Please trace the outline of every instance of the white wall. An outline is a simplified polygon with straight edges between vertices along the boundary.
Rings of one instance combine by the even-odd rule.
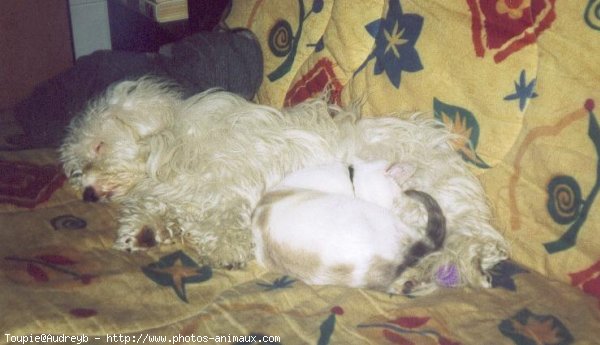
[[[75,57],[77,58],[84,55],[87,55],[97,50],[104,49],[111,49],[110,32],[108,14],[107,0],[69,0]]]

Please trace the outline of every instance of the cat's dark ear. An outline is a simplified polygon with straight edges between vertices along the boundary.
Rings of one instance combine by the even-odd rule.
[[[413,176],[416,170],[416,166],[414,163],[406,162],[397,162],[390,165],[386,170],[386,174],[394,179],[398,184],[402,184],[409,178]]]

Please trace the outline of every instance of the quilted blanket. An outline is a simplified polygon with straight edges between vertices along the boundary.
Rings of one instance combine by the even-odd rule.
[[[344,106],[357,101],[366,116],[425,111],[463,137],[452,144],[481,180],[493,206],[495,224],[512,244],[512,260],[495,267],[492,290],[448,289],[423,297],[393,296],[374,291],[326,286],[309,286],[293,278],[266,271],[253,264],[241,271],[216,270],[199,264],[191,249],[179,244],[131,254],[111,250],[116,228],[116,210],[109,204],[86,204],[66,183],[53,149],[19,150],[17,127],[4,113],[0,129],[0,235],[0,343],[212,343],[245,344],[600,344],[600,241],[596,238],[600,224],[600,125],[600,63],[600,1],[512,0],[361,0],[235,0],[223,26],[250,28],[259,38],[265,59],[264,80],[256,101],[277,106],[291,105],[328,90],[332,101]]]

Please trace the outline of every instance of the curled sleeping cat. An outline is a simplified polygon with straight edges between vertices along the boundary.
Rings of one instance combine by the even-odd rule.
[[[309,284],[320,285],[337,285],[381,290],[392,293],[409,293],[413,282],[394,287],[394,283],[404,270],[416,264],[420,258],[442,247],[446,233],[445,218],[437,202],[428,194],[414,190],[402,191],[401,184],[414,174],[416,166],[405,162],[390,164],[384,161],[371,161],[352,164],[336,163],[301,170],[289,175],[279,184],[265,194],[256,207],[252,217],[252,228],[255,244],[255,252],[258,263],[269,269],[296,277]],[[424,231],[409,227],[393,212],[394,204],[405,195],[422,203],[427,210],[428,218]]]

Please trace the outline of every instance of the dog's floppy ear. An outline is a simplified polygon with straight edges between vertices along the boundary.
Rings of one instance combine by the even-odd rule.
[[[120,113],[117,115],[117,119],[128,126],[129,128],[133,130],[138,137],[142,138],[155,133],[165,128],[169,125],[170,119],[173,111],[163,104],[156,104],[156,109],[145,109],[140,107],[139,111],[129,111]]]
[[[174,112],[182,99],[182,95],[176,85],[168,81],[147,77],[143,77],[134,81],[123,81],[113,85],[107,92],[107,104],[112,111],[109,112],[114,118],[134,131],[136,135],[142,138],[161,130],[170,125]]]
[[[413,176],[416,170],[416,166],[414,163],[406,162],[397,162],[390,165],[386,170],[386,174],[394,179],[398,184],[402,184],[409,178]]]

